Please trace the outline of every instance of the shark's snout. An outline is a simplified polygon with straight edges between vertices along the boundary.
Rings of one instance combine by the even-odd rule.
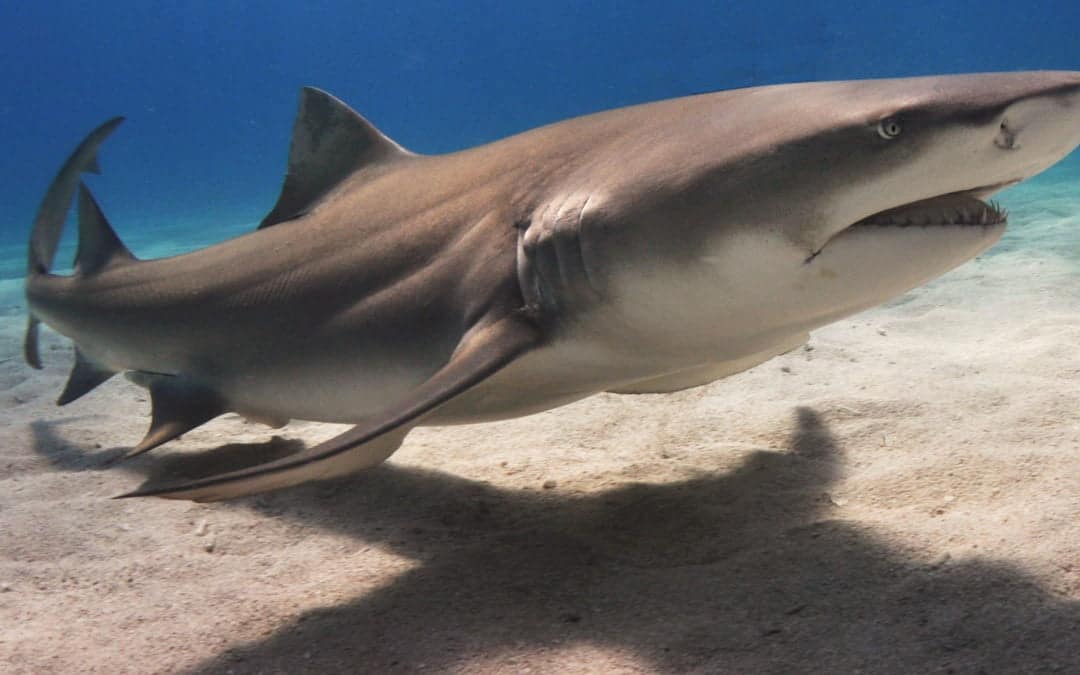
[[[1080,142],[1080,82],[1064,87],[1054,87],[1044,92],[1039,91],[1010,103],[1003,112],[995,130],[994,145],[997,150],[1004,151],[1003,161],[1022,161],[1022,175],[1016,175],[1015,179],[1023,179],[1042,171],[1074,150]]]

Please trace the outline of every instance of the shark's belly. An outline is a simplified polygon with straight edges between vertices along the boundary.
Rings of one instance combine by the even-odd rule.
[[[627,352],[601,342],[565,340],[527,354],[486,380],[443,406],[425,421],[429,424],[456,424],[501,420],[535,413],[571,403],[599,392],[626,393],[664,393],[702,385],[745,370],[805,343],[808,335],[802,333],[763,345],[758,345],[754,351],[731,358],[706,359],[693,365],[661,353]]]
[[[333,357],[280,362],[271,367],[200,374],[195,376],[228,401],[230,408],[248,416],[271,419],[294,419],[353,424],[394,406],[437,371],[450,355],[404,348],[392,354],[385,350],[374,351],[333,352]],[[624,368],[613,367],[608,356],[571,344],[561,343],[527,354],[444,405],[424,420],[425,424],[463,424],[511,418],[556,407],[604,390],[614,380],[634,379]]]
[[[289,355],[280,359],[269,359],[265,366],[236,370],[222,369],[216,372],[199,374],[209,387],[220,393],[233,409],[244,414],[281,419],[295,419],[341,423],[355,423],[382,410],[403,398],[438,368],[439,355],[416,349],[368,349],[346,350],[337,345],[315,345],[303,355]]]
[[[234,410],[251,417],[273,419],[295,419],[340,423],[355,423],[393,407],[437,370],[423,354],[405,355],[395,360],[354,354],[333,363],[325,362],[310,363],[305,367],[279,367],[257,372],[223,373],[208,382],[209,386],[220,393]],[[528,355],[445,404],[424,420],[424,424],[465,424],[511,418],[537,412],[566,404],[603,390],[604,375],[584,372],[557,349]]]

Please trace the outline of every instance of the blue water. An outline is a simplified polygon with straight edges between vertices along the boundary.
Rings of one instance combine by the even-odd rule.
[[[0,6],[0,278],[22,275],[27,227],[52,173],[83,133],[111,115],[126,114],[129,119],[102,153],[105,175],[90,180],[117,230],[141,254],[138,241],[210,242],[235,234],[259,220],[275,199],[283,170],[298,88],[307,84],[323,87],[351,104],[401,143],[420,152],[443,152],[491,140],[540,124],[596,110],[703,91],[774,82],[1035,68],[1080,69],[1080,2],[1065,0],[950,2],[666,2],[410,2],[404,3],[187,1],[175,3],[65,1],[34,3],[13,0]]]

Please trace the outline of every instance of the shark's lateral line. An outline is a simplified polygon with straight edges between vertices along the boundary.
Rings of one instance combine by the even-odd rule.
[[[162,260],[137,261],[118,239],[79,176],[97,170],[97,148],[121,120],[111,120],[90,134],[61,169],[44,199],[32,233],[26,286],[31,316],[26,343],[27,360],[38,368],[37,326],[42,321],[76,342],[76,365],[58,403],[74,401],[119,371],[149,390],[153,405],[151,429],[132,454],[151,449],[229,410],[278,426],[294,418],[357,424],[352,430],[293,456],[233,473],[131,493],[206,500],[234,497],[370,467],[388,458],[415,425],[465,423],[531,414],[600,392],[667,392],[703,384],[755,365],[804,342],[810,330],[890,299],[951,269],[992,245],[1005,229],[1005,213],[983,200],[999,189],[1030,177],[1063,158],[1080,143],[1080,72],[1029,72],[763,86],[646,104],[565,121],[465,151],[426,157],[404,150],[340,101],[315,89],[303,90],[281,197],[257,231],[203,250]],[[79,248],[73,276],[50,274],[65,214],[78,190]]]

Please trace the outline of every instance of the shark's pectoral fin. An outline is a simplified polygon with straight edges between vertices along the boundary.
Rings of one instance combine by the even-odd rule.
[[[414,155],[383,134],[374,126],[344,103],[326,92],[306,86],[301,92],[300,105],[293,131],[288,162],[288,169],[279,199],[271,211],[259,225],[260,229],[293,219],[307,212],[325,195],[356,170],[379,163]]]
[[[289,486],[315,479],[325,479],[378,465],[394,452],[410,429],[443,404],[497,372],[523,353],[537,346],[541,340],[539,328],[523,314],[515,313],[497,320],[477,326],[464,339],[446,365],[415,389],[404,399],[389,407],[382,413],[340,435],[297,454],[254,467],[175,485],[144,488],[121,496],[153,496],[200,501],[212,501],[241,496]]]
[[[129,380],[147,389],[150,393],[152,410],[150,427],[143,440],[125,456],[133,457],[157,447],[227,412],[226,403],[215,391],[192,382],[183,377],[135,371],[127,374]]]

